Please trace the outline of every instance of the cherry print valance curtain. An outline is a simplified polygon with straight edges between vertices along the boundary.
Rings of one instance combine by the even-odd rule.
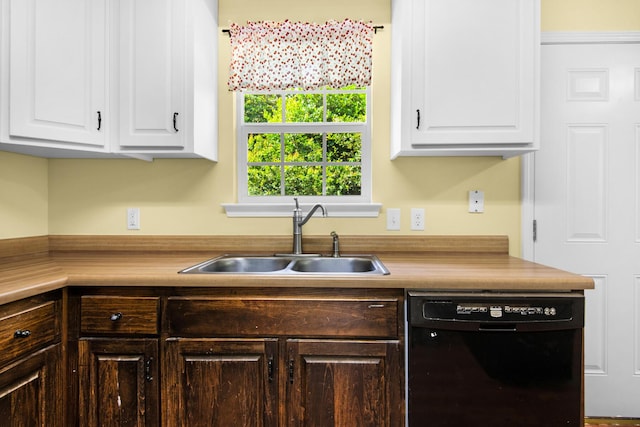
[[[231,24],[230,30],[232,54],[228,87],[232,91],[253,90],[258,91],[281,90],[295,88],[311,90],[326,86],[340,88],[348,85],[367,86],[371,84],[373,26],[367,23],[347,20],[341,22],[331,21],[324,24],[284,22],[250,22],[243,26]]]

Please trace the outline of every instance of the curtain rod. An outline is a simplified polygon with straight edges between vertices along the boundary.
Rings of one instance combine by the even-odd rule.
[[[373,26],[374,32],[374,34],[377,34],[378,30],[380,30],[384,29],[384,26],[380,25],[376,26]],[[228,29],[222,29],[222,33],[226,33],[229,37],[230,35],[230,30]]]

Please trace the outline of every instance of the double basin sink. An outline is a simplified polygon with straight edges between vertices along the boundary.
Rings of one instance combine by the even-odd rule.
[[[193,266],[179,272],[181,273],[198,274],[261,274],[284,275],[329,275],[333,274],[342,275],[386,275],[390,272],[375,255],[361,255],[332,257],[324,256],[274,255],[270,256],[254,255],[224,255]]]

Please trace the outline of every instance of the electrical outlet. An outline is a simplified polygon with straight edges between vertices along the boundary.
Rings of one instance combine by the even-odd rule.
[[[140,228],[140,213],[139,208],[127,208],[127,229],[132,230],[139,230]]]
[[[484,191],[474,190],[469,192],[469,213],[484,213]]]
[[[399,208],[387,208],[386,212],[387,216],[387,230],[400,230],[400,218],[401,212]]]
[[[416,231],[421,231],[425,229],[425,212],[423,208],[411,208],[411,230]]]

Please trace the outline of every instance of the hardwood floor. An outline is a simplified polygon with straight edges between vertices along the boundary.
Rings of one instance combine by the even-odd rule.
[[[603,427],[626,426],[640,426],[640,419],[628,419],[608,418],[604,419],[594,418],[587,418],[585,421],[585,427]]]

